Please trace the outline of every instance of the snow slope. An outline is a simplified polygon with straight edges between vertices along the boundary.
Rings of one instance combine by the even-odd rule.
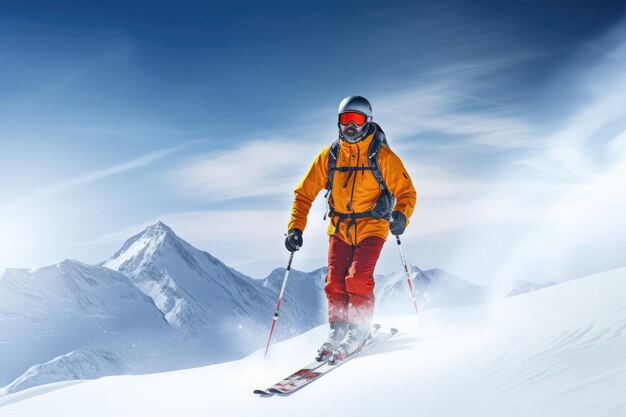
[[[0,417],[29,417],[42,415],[73,416],[268,416],[283,415],[316,416],[322,414],[372,416],[540,416],[597,417],[626,415],[626,267],[488,304],[428,310],[422,317],[423,329],[418,328],[415,316],[378,317],[383,326],[399,326],[401,334],[378,351],[352,361],[290,397],[259,398],[253,395],[252,390],[272,383],[309,360],[315,347],[324,336],[325,328],[321,326],[295,338],[275,344],[265,362],[260,351],[238,361],[182,371],[138,376],[115,376],[71,385],[61,384],[34,388],[0,399]]]

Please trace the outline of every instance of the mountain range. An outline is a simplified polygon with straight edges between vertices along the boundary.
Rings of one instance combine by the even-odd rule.
[[[221,362],[242,357],[265,344],[285,270],[279,267],[263,279],[253,279],[229,267],[208,253],[197,249],[179,237],[165,224],[158,222],[129,239],[108,259],[96,265],[89,265],[70,259],[38,269],[8,269],[0,278],[0,385],[0,395],[54,381],[95,378],[106,375],[161,371]],[[324,289],[326,267],[309,273],[291,269],[274,341],[290,338],[325,322],[327,317]],[[487,290],[439,269],[425,270],[411,266],[411,277],[421,309],[482,303],[486,298]],[[404,272],[376,276],[377,314],[410,314],[412,310]]]

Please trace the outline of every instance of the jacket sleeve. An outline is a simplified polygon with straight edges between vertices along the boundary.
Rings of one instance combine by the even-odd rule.
[[[288,224],[288,230],[297,229],[304,231],[307,223],[307,217],[312,204],[315,199],[321,190],[325,188],[328,180],[327,166],[328,164],[328,153],[330,145],[320,152],[311,165],[307,173],[294,190],[295,198],[292,207],[291,214],[291,218]]]
[[[383,177],[387,186],[396,199],[394,210],[402,212],[405,216],[407,220],[407,225],[409,224],[409,220],[414,210],[416,203],[417,195],[411,179],[400,158],[392,151],[388,150],[385,164],[381,166]]]

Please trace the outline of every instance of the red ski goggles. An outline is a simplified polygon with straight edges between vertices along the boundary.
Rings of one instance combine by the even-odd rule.
[[[367,118],[364,114],[355,112],[344,112],[346,113],[341,113],[339,116],[339,121],[342,125],[346,125],[350,122],[352,122],[357,125],[362,125],[367,122]]]

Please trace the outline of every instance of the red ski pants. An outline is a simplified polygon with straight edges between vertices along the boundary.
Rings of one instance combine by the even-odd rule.
[[[371,236],[364,239],[356,246],[349,245],[336,236],[331,236],[329,241],[328,264],[325,291],[328,301],[328,310],[329,322],[333,323],[338,321],[361,325],[372,323],[374,310],[374,269],[385,241],[382,237]]]

